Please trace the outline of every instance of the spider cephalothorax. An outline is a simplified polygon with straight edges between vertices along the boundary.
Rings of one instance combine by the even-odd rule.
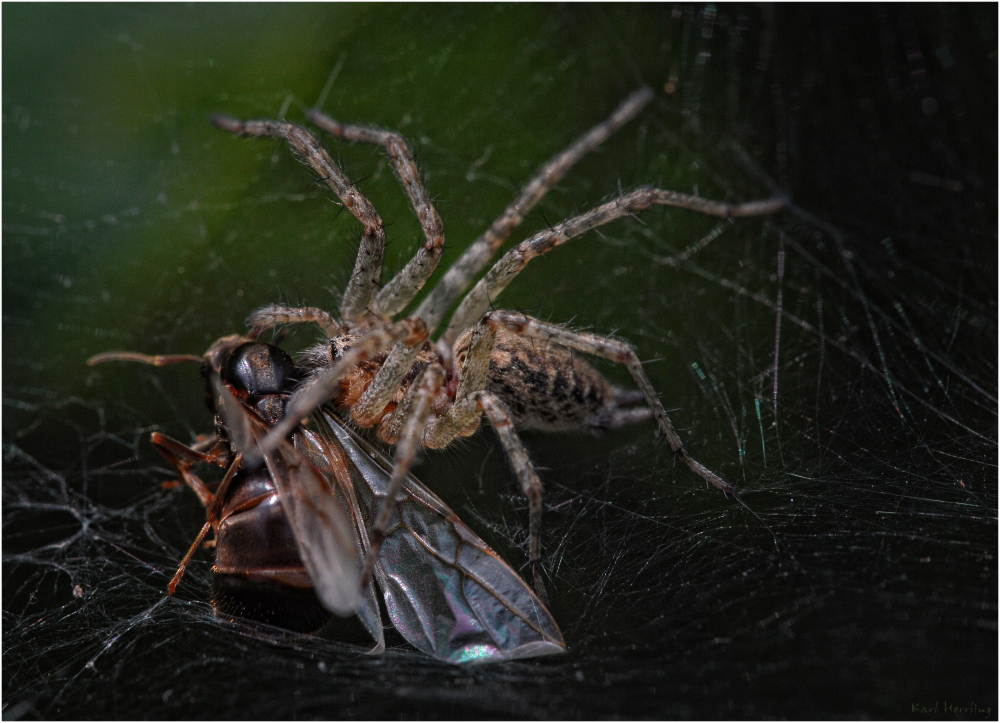
[[[527,238],[505,254],[468,292],[464,293],[527,213],[579,158],[596,148],[653,99],[650,89],[635,92],[608,118],[546,164],[502,215],[462,255],[412,313],[400,321],[393,321],[413,300],[437,266],[444,246],[443,225],[424,188],[406,140],[391,131],[341,124],[316,109],[306,113],[311,121],[337,138],[383,146],[415,211],[427,240],[397,276],[380,286],[385,237],[381,218],[308,129],[280,120],[241,121],[221,116],[212,120],[217,127],[243,136],[282,138],[308,164],[363,226],[358,257],[342,301],[339,321],[320,309],[267,306],[248,318],[252,338],[279,324],[313,322],[326,332],[327,340],[306,353],[300,363],[308,376],[286,404],[286,414],[260,445],[265,454],[322,405],[333,401],[361,427],[376,427],[381,439],[397,445],[393,480],[404,478],[420,447],[439,448],[476,431],[484,414],[496,431],[530,504],[529,557],[537,590],[542,593],[540,561],[541,484],[515,429],[600,431],[653,417],[677,458],[708,483],[727,493],[736,492],[728,483],[690,457],[629,343],[575,331],[513,312],[490,310],[496,297],[530,260],[602,224],[658,205],[675,206],[727,218],[773,213],[785,205],[779,198],[734,205],[649,187],[639,188]],[[626,365],[638,388],[635,392],[618,389],[573,353],[589,354]],[[374,526],[369,568],[387,524],[389,512],[382,510]],[[450,308],[462,299],[436,343],[432,339]]]

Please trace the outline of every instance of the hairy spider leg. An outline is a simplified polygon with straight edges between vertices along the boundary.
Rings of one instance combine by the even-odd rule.
[[[366,314],[375,296],[381,274],[385,243],[385,234],[382,221],[374,207],[356,188],[310,131],[298,125],[276,120],[259,120],[241,121],[227,116],[217,115],[211,119],[215,127],[238,135],[256,137],[266,136],[284,139],[298,156],[314,170],[364,228],[355,265],[341,304],[341,317],[347,321],[358,320]]]
[[[525,186],[517,197],[480,237],[473,242],[447,271],[417,308],[415,315],[424,319],[430,332],[434,332],[451,306],[456,302],[478,273],[484,269],[495,253],[525,217],[545,195],[581,158],[601,145],[623,125],[636,116],[654,96],[650,88],[642,88],[625,99],[612,115],[580,137],[568,148],[549,160]]]
[[[264,332],[280,324],[315,323],[324,333],[329,338],[333,338],[344,333],[343,327],[327,312],[321,309],[313,307],[294,307],[272,304],[256,310],[249,315],[245,322],[249,330],[247,336],[252,339],[256,339]]]
[[[370,580],[382,541],[386,534],[392,510],[396,503],[396,497],[415,460],[427,421],[432,412],[432,403],[441,388],[445,378],[444,369],[438,364],[430,364],[407,392],[417,389],[415,394],[408,393],[397,411],[400,418],[406,420],[400,437],[397,442],[393,469],[385,495],[379,505],[372,527],[370,543],[363,569],[361,586],[364,590]]]
[[[397,177],[411,203],[426,238],[425,244],[420,247],[404,268],[382,287],[369,307],[371,313],[383,318],[391,318],[403,310],[414,298],[437,267],[443,253],[445,240],[443,224],[421,181],[419,171],[410,148],[403,136],[396,132],[365,126],[342,124],[316,108],[305,112],[310,121],[323,130],[338,138],[382,146],[394,169]]]
[[[390,318],[404,309],[420,290],[437,267],[444,249],[444,235],[443,224],[424,187],[410,147],[402,135],[395,132],[364,126],[342,124],[317,109],[307,110],[307,117],[321,129],[341,139],[383,146],[397,177],[411,203],[425,236],[426,240],[406,266],[378,292],[369,310],[378,317]],[[422,345],[422,340],[413,344],[398,343],[374,380],[351,410],[351,416],[362,427],[374,424],[412,365]]]
[[[475,395],[478,406],[486,415],[497,434],[509,460],[513,471],[529,504],[529,564],[532,570],[533,586],[537,595],[547,606],[548,602],[547,593],[542,579],[541,562],[541,525],[543,509],[543,492],[541,482],[516,431],[510,413],[499,399],[489,392],[483,391]]]
[[[641,187],[622,196],[538,233],[523,241],[505,254],[473,288],[462,301],[452,317],[449,325],[442,337],[443,342],[450,347],[463,332],[474,324],[491,305],[496,296],[511,282],[530,260],[588,231],[617,219],[649,208],[654,205],[674,206],[724,218],[772,214],[784,208],[787,199],[777,198],[756,201],[735,205],[650,187]]]

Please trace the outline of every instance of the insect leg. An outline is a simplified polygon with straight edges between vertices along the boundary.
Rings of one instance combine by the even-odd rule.
[[[471,245],[448,270],[416,310],[415,315],[423,318],[432,332],[437,328],[449,308],[457,299],[524,218],[554,185],[560,181],[575,163],[602,144],[619,128],[638,114],[653,97],[651,89],[643,88],[631,94],[610,117],[583,135],[568,148],[548,161],[500,216],[491,225],[488,230]]]
[[[182,560],[175,574],[168,585],[168,594],[173,595],[186,570],[188,564],[209,530],[218,526],[219,513],[229,485],[236,473],[242,461],[241,456],[237,454],[221,482],[214,498],[208,507],[206,521],[186,554]]]
[[[531,259],[546,253],[556,247],[597,227],[656,205],[674,206],[725,218],[771,214],[781,210],[786,204],[786,199],[778,198],[756,201],[735,205],[648,187],[642,187],[580,215],[564,221],[521,242],[501,258],[464,298],[452,318],[441,340],[449,346],[486,311],[499,293],[515,278]]]
[[[657,422],[658,427],[676,456],[705,481],[727,494],[737,496],[736,490],[716,474],[692,458],[685,448],[656,392],[645,373],[633,347],[628,343],[588,333],[576,332],[557,325],[537,320],[518,312],[506,311],[494,311],[487,315],[488,323],[503,326],[523,336],[550,342],[584,353],[594,355],[626,366],[643,396],[644,400]]]
[[[542,580],[541,567],[541,547],[542,487],[541,482],[516,432],[509,412],[500,400],[490,393],[485,391],[477,393],[476,398],[479,406],[486,415],[497,434],[506,453],[523,492],[529,501],[529,564],[532,570],[533,586],[540,599],[547,604],[547,594]]]
[[[393,506],[396,502],[396,496],[414,461],[421,442],[421,438],[426,422],[432,411],[432,402],[440,390],[445,376],[443,368],[437,364],[432,364],[426,368],[419,380],[419,391],[414,395],[408,395],[404,400],[402,415],[407,419],[397,446],[392,474],[384,497],[381,501],[372,527],[371,539],[362,574],[361,586],[363,591],[370,580],[381,543],[386,533]]]
[[[258,338],[263,332],[280,324],[305,323],[314,322],[321,328],[328,338],[332,338],[344,333],[342,328],[330,314],[324,310],[312,307],[289,307],[277,305],[269,305],[256,310],[247,318],[245,323],[249,330],[248,336],[254,339]]]
[[[381,273],[385,244],[385,234],[382,221],[374,207],[355,187],[311,132],[301,126],[277,120],[260,120],[242,121],[218,114],[211,119],[216,128],[240,135],[257,137],[266,136],[284,139],[334,193],[364,228],[354,269],[342,301],[341,314],[344,319],[359,319],[365,315],[376,291]]]
[[[317,109],[311,109],[306,113],[311,122],[330,134],[342,139],[378,145],[383,147],[413,207],[427,241],[401,271],[382,287],[369,308],[377,316],[390,318],[404,309],[419,291],[436,268],[444,249],[444,233],[443,224],[423,185],[411,150],[405,139],[399,133],[370,127],[342,124]]]
[[[161,454],[177,471],[185,483],[195,492],[199,499],[206,508],[212,504],[214,496],[204,483],[198,476],[191,472],[193,465],[199,463],[205,463],[225,466],[226,458],[219,454],[206,453],[192,448],[158,432],[153,432],[150,437],[153,445]]]
[[[218,461],[212,462],[224,466],[224,460],[228,459],[229,451],[227,443],[220,439],[215,433],[206,435],[198,435],[196,442],[188,448],[194,451],[205,454]]]

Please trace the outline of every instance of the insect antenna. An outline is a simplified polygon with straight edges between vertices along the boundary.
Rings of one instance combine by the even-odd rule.
[[[200,356],[183,354],[173,355],[148,355],[135,352],[104,352],[91,357],[86,361],[89,366],[116,361],[137,362],[159,367],[182,362],[191,362],[202,363],[205,359]]]

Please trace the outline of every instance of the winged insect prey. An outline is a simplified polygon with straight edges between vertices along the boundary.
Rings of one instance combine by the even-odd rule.
[[[355,614],[375,643],[373,653],[385,650],[379,591],[392,624],[411,645],[432,656],[459,664],[545,655],[565,651],[565,643],[553,618],[525,581],[461,521],[452,510],[409,473],[389,506],[391,519],[373,569],[373,578],[361,586],[360,573],[377,509],[390,492],[393,465],[382,452],[347,428],[329,407],[316,412],[308,427],[300,427],[263,457],[263,466],[246,467],[246,454],[283,417],[283,406],[302,373],[282,349],[247,337],[231,336],[218,340],[202,358],[176,355],[174,361],[200,360],[210,408],[216,415],[216,433],[189,447],[156,432],[152,441],[207,506],[206,522],[171,582],[171,594],[207,531],[215,530],[216,574],[295,589],[313,587],[326,610],[342,615]],[[191,469],[197,464],[211,464],[228,469],[214,494]],[[117,360],[159,363],[164,358],[111,352],[90,359],[91,364]]]

